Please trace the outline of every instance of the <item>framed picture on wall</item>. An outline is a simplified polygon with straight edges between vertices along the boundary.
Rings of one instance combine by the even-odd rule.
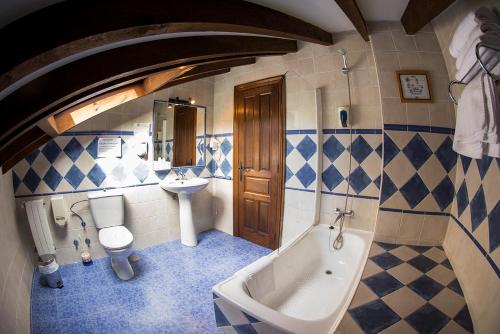
[[[424,71],[414,70],[401,70],[396,72],[397,79],[399,83],[400,98],[402,103],[428,103],[432,102],[430,91],[430,85],[428,77],[428,72]]]

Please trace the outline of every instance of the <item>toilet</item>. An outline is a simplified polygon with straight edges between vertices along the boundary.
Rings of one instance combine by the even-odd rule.
[[[134,272],[128,259],[132,249],[133,237],[132,233],[124,226],[124,197],[122,192],[118,190],[106,190],[104,191],[89,192],[88,197],[91,213],[96,226],[99,231],[99,241],[107,253],[111,258],[112,268],[119,278],[123,280],[128,280],[134,277]]]

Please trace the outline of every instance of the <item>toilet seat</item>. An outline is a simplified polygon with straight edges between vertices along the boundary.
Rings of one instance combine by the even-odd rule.
[[[104,248],[113,250],[122,249],[129,247],[133,241],[133,236],[131,232],[127,228],[123,226],[116,226],[104,228],[99,231],[99,241]]]

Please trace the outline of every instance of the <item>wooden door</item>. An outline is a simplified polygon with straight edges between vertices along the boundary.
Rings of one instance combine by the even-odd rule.
[[[188,106],[175,106],[174,113],[174,124],[173,147],[173,167],[186,166],[192,166],[196,165],[196,134],[197,108]]]
[[[285,94],[284,77],[280,76],[240,85],[235,87],[234,147],[234,195],[234,234],[265,247],[276,249],[279,245],[283,204],[284,137],[284,127],[285,113],[284,98]]]

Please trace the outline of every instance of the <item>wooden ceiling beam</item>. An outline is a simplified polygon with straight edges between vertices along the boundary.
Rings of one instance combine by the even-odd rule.
[[[435,17],[439,15],[443,11],[451,5],[456,0],[410,0],[405,10],[401,19],[401,22],[407,34],[411,35],[415,34]]]
[[[182,83],[191,81],[210,76],[221,74],[227,72],[218,73],[199,77],[199,75],[213,72],[228,69],[228,70],[234,67],[248,65],[256,63],[256,58],[252,57],[253,58],[247,58],[231,60],[217,62],[195,66],[195,67],[176,78],[175,79],[165,83],[160,87],[156,90],[166,89],[165,88],[173,86],[171,83],[175,82],[177,83],[173,85],[179,84],[179,80],[183,80]],[[195,79],[189,80],[185,80],[192,77]]]
[[[345,14],[365,41],[369,41],[369,38],[367,26],[363,16],[357,4],[356,0],[335,0],[335,1]]]
[[[177,78],[176,79],[196,74],[217,70],[224,68],[231,68],[235,67],[255,64],[257,59],[254,57],[245,58],[229,60],[198,65],[189,71],[186,72]]]
[[[279,54],[297,51],[297,42],[289,40],[262,37],[242,36],[196,36],[153,41],[114,49],[87,57],[63,66],[36,79],[19,89],[0,101],[0,110],[16,110],[15,113],[8,112],[0,114],[0,147],[5,145],[7,141],[12,139],[14,133],[19,133],[27,129],[40,120],[50,116],[55,105],[64,106],[64,102],[78,95],[89,96],[84,94],[97,87],[113,82],[125,81],[127,77],[147,71],[161,68],[165,69],[213,61],[218,61],[229,58]]]
[[[330,33],[299,19],[269,8],[245,1],[223,0],[185,0],[181,1],[167,0],[87,0],[85,1],[65,1],[57,3],[23,17],[0,29],[0,38],[4,50],[15,50],[15,52],[4,52],[0,66],[0,91],[27,75],[65,58],[84,52],[98,52],[91,49],[108,47],[112,44],[139,43],[143,37],[165,38],[172,33],[212,32],[245,33],[299,40],[326,45],[332,45],[332,37]]]
[[[221,69],[204,72],[199,73],[189,76],[179,77],[179,78],[171,81],[164,85],[161,89],[163,89],[175,86],[186,83],[192,81],[198,80],[204,78],[218,75],[223,74],[230,72],[230,68],[225,68]]]
[[[136,83],[99,96],[77,105],[57,115],[49,117],[48,121],[57,133],[60,134],[87,120],[119,105],[146,95],[145,86],[143,83]]]
[[[0,164],[3,173],[4,173],[11,169],[16,163],[20,161],[34,150],[44,144],[48,142],[52,137],[46,133],[41,129],[36,126],[23,134],[14,142],[4,148],[0,152]]]
[[[180,66],[180,67],[160,72],[147,77],[143,80],[143,84],[144,96],[159,89],[163,85],[168,82],[176,78],[193,69],[195,66]]]

